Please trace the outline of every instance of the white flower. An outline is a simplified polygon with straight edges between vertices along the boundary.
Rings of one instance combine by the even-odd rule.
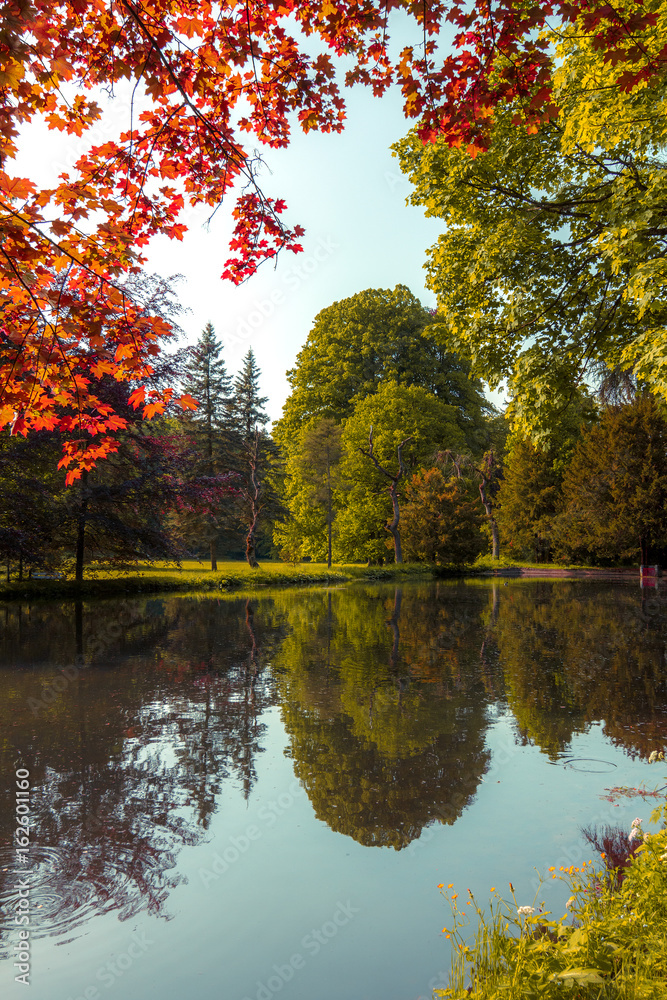
[[[658,761],[662,761],[665,759],[664,752],[655,750],[650,753],[649,759],[649,763],[653,763]]]
[[[567,900],[566,904],[566,908],[570,908],[573,904],[575,902],[575,898],[576,897],[572,896]]]
[[[641,818],[635,818],[632,822],[631,826],[633,827],[631,828],[636,828],[640,827],[642,822]]]
[[[535,908],[530,906],[522,906],[517,909],[517,914],[521,916],[522,915],[531,915],[535,912]]]
[[[628,838],[629,842],[634,840],[642,837],[642,833],[640,829],[636,827],[633,827],[630,832]]]

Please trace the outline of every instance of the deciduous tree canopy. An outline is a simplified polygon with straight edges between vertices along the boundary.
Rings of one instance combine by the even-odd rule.
[[[475,158],[443,139],[424,147],[417,129],[397,146],[402,168],[416,185],[412,200],[428,213],[446,220],[447,230],[428,254],[428,283],[438,296],[442,343],[473,361],[473,370],[494,386],[507,378],[514,397],[514,422],[537,441],[547,435],[555,414],[571,399],[574,388],[601,367],[630,369],[667,399],[665,266],[666,228],[665,110],[667,99],[663,73],[633,90],[634,57],[662,59],[667,39],[667,5],[657,2],[644,8],[657,21],[633,39],[637,50],[615,62],[600,45],[591,18],[582,14],[573,27],[558,26],[544,36],[558,54],[552,94],[559,113],[539,128],[516,128],[521,109],[516,101],[496,110],[489,134],[490,146]],[[616,85],[621,69],[622,87]]]
[[[239,283],[282,248],[298,251],[302,229],[282,222],[285,202],[258,189],[247,135],[273,147],[286,146],[295,122],[304,130],[341,130],[345,115],[334,57],[341,57],[345,84],[366,83],[380,96],[394,80],[402,89],[406,117],[420,119],[420,139],[430,141],[443,134],[451,145],[467,145],[473,153],[489,144],[489,123],[496,103],[514,100],[515,115],[531,129],[553,116],[551,40],[538,34],[547,17],[584,28],[596,49],[604,51],[611,88],[632,88],[663,71],[661,7],[627,0],[614,8],[602,1],[479,4],[469,11],[453,1],[318,0],[235,0],[222,6],[206,0],[92,0],[5,0],[0,7],[0,285],[3,300],[0,318],[1,425],[23,434],[34,428],[72,430],[65,456],[71,481],[113,449],[124,420],[95,395],[93,380],[105,374],[130,383],[150,374],[153,359],[170,332],[169,325],[138,300],[127,282],[142,266],[144,249],[156,233],[181,239],[186,206],[204,204],[214,210],[236,185],[235,230],[224,275]],[[12,168],[23,129],[36,119],[71,135],[92,138],[74,167],[44,189]],[[99,143],[91,130],[103,117],[102,95],[124,85],[132,99],[124,129]],[[420,44],[404,46],[395,58],[387,45],[389,20],[394,11],[409,15]],[[163,411],[174,390],[138,387],[132,401],[146,416]],[[458,29],[454,52],[439,53],[436,38],[446,20]]]

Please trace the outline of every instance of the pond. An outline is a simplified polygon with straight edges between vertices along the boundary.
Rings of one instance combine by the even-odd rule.
[[[133,598],[121,603],[2,605],[0,651],[0,877],[2,997],[23,997],[24,984],[15,982],[16,915],[28,916],[32,1000],[180,999],[217,1000],[424,1000],[448,978],[449,944],[442,932],[450,910],[436,885],[445,882],[486,902],[492,885],[507,895],[509,880],[525,905],[537,897],[559,917],[565,900],[563,886],[537,874],[593,857],[580,828],[598,822],[629,826],[635,814],[647,819],[656,801],[609,792],[612,788],[665,785],[665,764],[648,764],[648,755],[667,742],[667,597],[635,586],[582,581],[480,581],[257,592],[256,596]],[[22,866],[14,842],[16,769],[30,773],[30,848]]]

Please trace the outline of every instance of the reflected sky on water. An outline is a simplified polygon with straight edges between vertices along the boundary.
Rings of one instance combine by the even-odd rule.
[[[176,998],[192,994],[204,1000],[341,1000],[416,1000],[444,981],[450,958],[441,930],[450,912],[435,885],[448,881],[488,898],[489,888],[513,882],[525,903],[533,903],[538,870],[590,857],[580,826],[650,815],[655,799],[607,798],[609,787],[666,784],[665,765],[648,765],[648,755],[667,744],[667,598],[634,586],[576,581],[516,580],[270,591],[251,597],[140,597],[121,602],[3,605],[0,611],[0,797],[1,996],[22,996],[12,968],[19,875],[14,847],[14,770],[22,766],[31,772],[30,918],[32,1000]],[[563,906],[559,885],[549,883],[538,889],[548,908]]]

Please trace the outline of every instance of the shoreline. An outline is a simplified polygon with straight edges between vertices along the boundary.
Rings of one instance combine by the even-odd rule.
[[[412,565],[398,567],[392,565],[385,567],[347,567],[343,570],[334,569],[310,572],[299,572],[286,566],[284,572],[267,572],[260,569],[236,574],[224,573],[185,578],[174,575],[171,579],[167,577],[129,575],[106,578],[88,579],[79,584],[72,580],[28,580],[0,584],[0,602],[23,600],[69,600],[122,597],[138,594],[185,594],[205,591],[227,593],[254,589],[342,585],[357,582],[387,582],[403,580],[430,581],[436,579],[432,568]]]
[[[341,569],[302,571],[287,566],[281,571],[259,569],[251,572],[211,574],[208,570],[197,576],[179,576],[176,570],[173,577],[130,574],[121,576],[86,579],[80,586],[74,580],[42,579],[0,583],[0,601],[35,600],[68,600],[122,597],[137,594],[182,594],[206,591],[226,593],[274,587],[304,587],[345,585],[357,582],[370,583],[449,579],[584,579],[626,582],[639,581],[638,567],[606,568],[564,568],[555,566],[484,567],[461,570],[450,568],[411,564],[392,566],[346,566]]]

